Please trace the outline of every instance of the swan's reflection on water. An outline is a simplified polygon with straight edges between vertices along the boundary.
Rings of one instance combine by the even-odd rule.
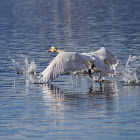
[[[46,100],[46,104],[48,104],[48,99],[50,103],[51,101],[51,110],[52,110],[55,117],[54,122],[56,124],[60,124],[68,117],[67,114],[69,111],[71,112],[75,110],[85,110],[86,113],[88,109],[93,110],[93,113],[96,110],[101,110],[100,114],[101,113],[103,108],[103,111],[107,112],[110,110],[110,104],[104,102],[106,100],[111,100],[114,105],[114,101],[115,99],[115,103],[118,97],[117,90],[118,92],[117,86],[117,82],[109,81],[105,81],[101,84],[96,82],[90,83],[90,85],[85,88],[84,86],[84,89],[81,85],[81,91],[77,90],[73,88],[73,90],[72,87],[74,85],[69,85],[72,88],[65,89],[60,89],[59,87],[52,84],[43,84],[39,85],[43,93],[45,93],[43,97],[44,99],[44,103]],[[111,104],[112,109],[113,108],[113,104],[112,106]],[[98,116],[93,116],[96,117]]]
[[[112,99],[116,98],[119,90],[118,90],[117,86],[117,82],[113,81],[105,81],[102,83],[100,83],[96,84],[98,83],[93,83],[89,88],[89,93],[90,97],[91,95],[95,96],[98,95],[102,95],[106,96],[106,99]]]
[[[37,114],[44,114],[45,118],[46,121],[53,122],[54,125],[61,125],[65,123],[63,122],[69,122],[71,119],[71,117],[79,117],[83,114],[83,118],[88,116],[90,119],[90,117],[99,118],[98,114],[105,114],[109,112],[111,107],[112,109],[110,110],[115,110],[112,108],[118,108],[116,99],[118,98],[118,83],[114,81],[106,80],[101,84],[98,82],[91,81],[88,76],[82,77],[80,77],[65,75],[59,78],[61,79],[50,84],[33,84],[29,83],[30,79],[28,78],[35,78],[31,76],[33,75],[26,75],[26,87],[24,82],[24,77],[20,78],[19,79],[19,74],[16,80],[15,78],[15,90],[16,90],[20,89],[20,92],[23,92],[25,96],[23,99],[23,100],[28,99],[30,102],[30,104],[26,104],[27,108],[31,108],[35,111],[37,116],[39,115]],[[32,118],[32,113],[28,109],[26,113],[28,115],[26,116]],[[23,86],[23,89],[21,90],[21,86]],[[26,95],[25,95],[25,91],[26,91]],[[90,115],[87,113],[91,113]],[[36,112],[37,109],[38,112]],[[77,118],[76,121],[78,121]]]
[[[112,99],[117,98],[118,91],[119,91],[117,87],[117,82],[111,81],[105,81],[102,83],[95,82],[94,81],[88,85],[88,83],[86,87],[82,85],[80,86],[81,88],[78,87],[78,89],[72,85],[69,84],[67,87],[69,86],[69,88],[60,89],[59,86],[56,86],[52,84],[41,84],[39,85],[46,97],[49,95],[52,97],[54,102],[62,102],[79,98],[83,96],[86,96],[88,98],[92,96],[96,98],[96,96],[103,96],[107,98],[105,99]]]
[[[87,95],[89,96],[94,95],[92,96],[99,95],[103,95],[107,97],[116,97],[118,93],[118,82],[116,81],[109,80],[105,80],[101,83],[93,80],[92,82],[89,78],[90,77],[83,75],[85,76],[75,75],[77,76],[69,75],[64,75],[59,78],[62,79],[62,81],[58,79],[59,80],[48,84],[38,84],[40,89],[42,92],[47,94],[53,96],[53,99],[54,98],[60,102],[69,96],[74,97],[74,98],[78,96],[76,95]],[[34,75],[30,74],[31,75],[27,75],[26,80],[26,84],[30,82],[28,81],[33,81],[35,77]],[[60,97],[61,96],[63,97]]]

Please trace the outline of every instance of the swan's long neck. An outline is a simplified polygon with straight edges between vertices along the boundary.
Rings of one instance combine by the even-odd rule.
[[[56,49],[57,54],[58,53],[63,52],[65,52],[65,51],[58,49]]]

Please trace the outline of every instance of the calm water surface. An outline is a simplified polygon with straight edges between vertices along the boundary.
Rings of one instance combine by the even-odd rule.
[[[140,86],[139,82],[140,74],[140,7],[139,9],[140,2],[137,0],[120,0],[114,1],[100,0],[33,0],[1,0],[0,3],[0,139],[4,140],[29,139],[48,139],[52,140],[73,139],[87,139],[118,140],[122,139],[133,140],[140,140]],[[65,75],[58,77],[55,81],[50,84],[31,84],[28,79],[33,75],[23,74],[16,74],[12,62],[11,57],[25,67],[24,60],[27,56],[29,63],[34,60],[37,67],[37,71],[39,72],[45,69],[48,64],[56,55],[46,51],[53,45],[66,51],[87,52],[96,50],[103,46],[111,50],[119,61],[119,63],[117,71],[127,73],[122,77],[117,76],[110,78],[105,75],[105,81],[101,84],[94,81],[87,75]],[[133,79],[133,83],[128,83],[129,79]]]

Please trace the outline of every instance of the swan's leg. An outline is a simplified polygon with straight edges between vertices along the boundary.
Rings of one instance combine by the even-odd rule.
[[[93,78],[93,76],[91,72],[91,69],[95,67],[93,63],[91,67],[88,71],[88,73],[91,78]]]
[[[101,79],[101,72],[99,72],[99,77],[98,81],[102,80]]]
[[[101,82],[102,81],[101,78],[102,74],[103,73],[99,72],[99,77],[98,81]]]
[[[90,70],[89,68],[88,73],[91,78],[93,78],[93,76],[91,72],[91,68]]]

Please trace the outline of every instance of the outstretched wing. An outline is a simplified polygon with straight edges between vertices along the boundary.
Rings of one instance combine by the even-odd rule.
[[[44,71],[40,73],[40,77],[38,81],[38,83],[47,83],[52,81],[60,75],[66,73],[74,71],[76,71],[84,69],[88,69],[89,65],[89,62],[93,62],[93,61],[90,57],[86,56],[83,56],[77,53],[73,52],[62,52],[58,54],[52,61]]]
[[[102,48],[94,52],[93,51],[93,55],[94,55],[100,59],[107,65],[108,65],[110,69],[116,70],[116,65],[117,67],[118,62],[114,55],[112,54],[110,50],[103,47]]]
[[[92,58],[96,57],[95,56],[99,58],[103,63],[107,65],[110,69],[115,70],[116,70],[116,67],[118,63],[118,61],[115,57],[111,52],[110,50],[103,47],[102,48],[94,52],[88,53],[83,53],[83,55],[86,55]]]

